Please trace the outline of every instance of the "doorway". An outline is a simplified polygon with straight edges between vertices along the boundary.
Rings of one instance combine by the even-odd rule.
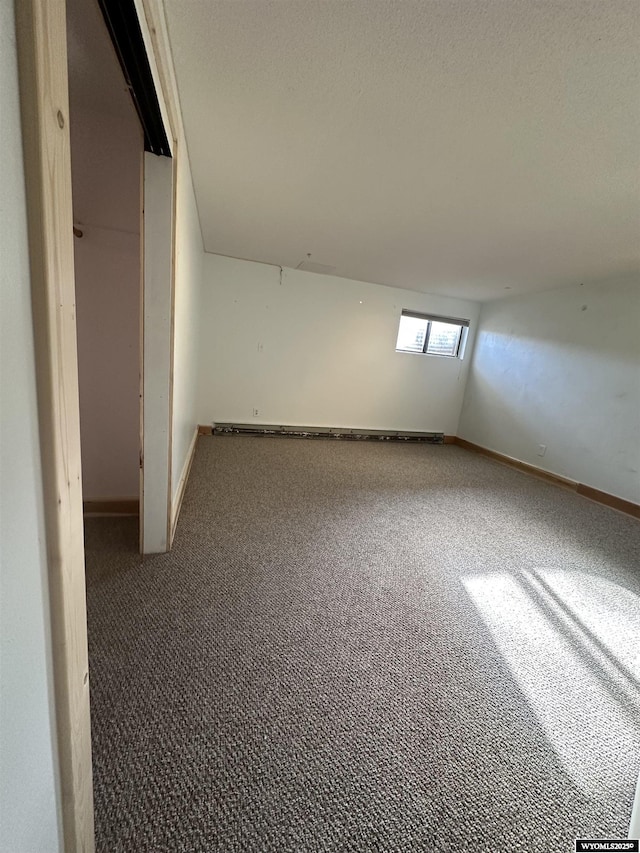
[[[66,0],[75,278],[83,501],[85,515],[119,514],[139,516],[141,441],[141,253],[143,132],[97,0]]]
[[[59,813],[65,853],[90,853],[94,848],[87,632],[82,523],[83,502],[80,439],[80,394],[78,385],[74,242],[85,237],[74,237],[70,145],[66,15],[65,3],[43,3],[38,0],[21,0],[15,5],[24,170],[29,246],[29,259],[42,489],[55,713]],[[158,200],[152,235],[146,220],[140,227],[144,309],[142,324],[142,402],[156,403],[147,374],[171,389],[171,362],[173,335],[174,204],[176,173],[169,149],[160,151],[150,146],[148,127],[144,123],[145,151],[141,171],[146,199]],[[158,505],[163,512],[158,520],[150,510],[149,521],[155,520],[161,533],[156,540],[144,537],[144,553],[169,550],[171,455],[165,452],[171,436],[172,393],[159,400],[160,417],[141,431],[143,472],[163,477],[169,487]],[[138,42],[136,57],[151,82],[157,115],[161,115],[155,91],[167,98],[160,79],[152,77],[146,50],[153,52],[150,27],[144,21],[144,36],[136,19]],[[113,8],[127,7],[135,16],[137,0],[113,0]],[[151,15],[161,13],[152,0],[140,0],[140,7],[149,6]],[[165,161],[154,174],[152,161]],[[145,475],[140,496],[144,507]]]

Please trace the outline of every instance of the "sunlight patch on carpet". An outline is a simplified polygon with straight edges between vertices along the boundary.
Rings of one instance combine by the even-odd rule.
[[[549,741],[568,773],[585,794],[596,797],[609,787],[613,793],[620,780],[637,771],[637,750],[640,737],[640,698],[636,678],[640,602],[633,594],[610,583],[578,573],[540,573],[523,571],[517,575],[494,573],[463,578],[464,587],[491,632],[496,645],[544,730]],[[593,732],[599,732],[597,750],[593,749]]]

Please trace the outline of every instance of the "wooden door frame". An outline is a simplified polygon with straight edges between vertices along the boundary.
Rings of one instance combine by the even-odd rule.
[[[143,263],[142,311],[141,432],[142,437],[140,523],[141,553],[146,554],[167,552],[171,548],[173,377],[173,346],[175,299],[175,202],[176,160],[145,152],[143,163],[144,182]]]
[[[41,451],[52,648],[60,800],[64,853],[93,853],[94,832],[82,496],[77,359],[67,63],[66,52],[66,13],[64,0],[19,0],[15,3],[33,319],[40,445]]]
[[[162,298],[168,301],[169,314],[157,310],[155,317],[151,316],[146,297],[154,295],[154,284],[150,284],[143,260],[143,311],[148,323],[158,323],[164,326],[169,346],[155,351],[143,337],[143,376],[144,398],[149,401],[151,393],[155,394],[158,403],[158,388],[154,377],[144,367],[162,358],[168,370],[167,398],[164,408],[157,408],[157,418],[145,420],[142,412],[141,432],[143,436],[143,465],[141,473],[141,553],[157,553],[171,550],[174,531],[174,513],[172,464],[173,442],[173,388],[174,366],[175,296],[178,191],[179,149],[185,150],[183,129],[173,65],[162,0],[131,0],[135,6],[165,133],[172,157],[171,192],[172,216],[170,231],[164,228],[164,234],[155,232],[144,225],[144,243],[147,259],[157,253],[165,253],[170,243],[171,267],[164,279]],[[166,192],[166,182],[151,165],[152,153],[145,152],[144,175],[153,170],[158,183],[151,187],[145,180],[143,191],[144,199],[150,198],[152,194]],[[145,492],[152,493],[159,487],[163,496],[165,517],[162,523],[160,519],[160,500],[152,516],[145,511]],[[155,445],[154,462],[149,464],[148,448],[151,441]],[[157,471],[167,463],[167,476],[158,482]],[[166,428],[166,444],[161,443],[159,433]]]
[[[95,850],[85,578],[73,241],[72,181],[71,177],[65,0],[16,0],[15,6],[31,284],[47,557],[56,723],[56,739],[63,846],[65,853],[91,853]],[[177,103],[174,80],[163,64],[170,60],[166,40],[160,43],[157,31],[167,34],[159,0],[134,0],[163,111],[163,118],[175,151]],[[166,530],[170,527],[172,393],[167,400],[168,452],[159,463],[168,466],[167,499],[163,512]],[[170,311],[174,308],[173,284],[175,253],[172,248]],[[173,343],[167,365],[171,385]],[[172,247],[175,243],[175,214],[172,218]],[[172,169],[175,202],[176,167]],[[165,550],[171,546],[169,533]]]

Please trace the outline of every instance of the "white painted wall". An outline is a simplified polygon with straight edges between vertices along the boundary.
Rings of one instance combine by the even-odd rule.
[[[176,208],[176,258],[173,379],[172,480],[172,499],[174,506],[188,459],[194,433],[197,427],[197,407],[198,345],[201,283],[203,271],[204,251],[188,159],[184,150],[180,149],[178,153]]]
[[[573,480],[640,504],[640,278],[628,278],[509,298],[482,305],[478,333],[458,435],[470,441]],[[536,455],[540,444],[548,446],[544,458]]]
[[[169,549],[171,427],[171,345],[173,198],[173,177],[174,163],[172,159],[144,152],[144,301],[143,372],[144,394],[143,417],[143,456],[142,553],[163,553]]]
[[[186,471],[197,425],[196,404],[196,387],[198,368],[197,340],[203,249],[187,154],[176,147],[176,160],[145,153],[144,162],[145,177],[144,330],[144,450],[143,553],[161,553],[170,547],[171,531],[177,510],[178,493]],[[173,178],[174,168],[178,177],[175,198],[175,261],[173,326],[171,316],[171,289]],[[169,403],[173,394],[172,412]]]
[[[132,105],[119,116],[87,111],[72,96],[70,117],[74,220],[83,232],[83,237],[74,239],[75,254],[80,415],[82,451],[83,495],[85,500],[123,497],[136,498],[139,494],[140,412],[140,246],[142,131]],[[74,69],[70,66],[70,89],[74,88]]]
[[[190,164],[183,127],[163,4],[161,0],[135,0],[136,7],[164,122],[174,159],[173,166],[176,174],[175,209],[175,238],[173,339],[170,334],[163,339],[170,348],[169,377],[173,406],[171,416],[167,479],[168,528],[163,547],[157,519],[145,518],[144,528],[145,552],[161,551],[170,546],[171,529],[177,517],[179,492],[185,477],[197,424],[197,396],[198,354],[197,344],[204,249],[192,181]],[[147,404],[146,373],[150,365],[147,356],[147,334],[157,334],[147,322],[147,287],[145,270],[145,425],[147,421]],[[149,260],[146,222],[150,209],[148,194],[150,188],[145,185],[145,266]],[[145,491],[149,457],[145,449]],[[154,381],[161,393],[161,378],[158,373]],[[156,295],[163,300],[167,294],[155,288]],[[157,340],[157,349],[165,360],[161,342]],[[145,169],[150,166],[149,155],[145,154]],[[152,166],[155,172],[162,172],[162,166]],[[160,309],[157,304],[151,311],[157,315]],[[153,366],[159,370],[159,362]],[[159,398],[154,404],[161,405]]]
[[[0,63],[1,145],[4,157],[0,213],[0,443],[0,852],[5,853],[56,853],[62,849],[57,772],[54,742],[55,731],[46,562],[29,270],[13,2],[0,2]]]
[[[472,325],[466,352],[470,354],[479,306],[471,302],[288,269],[259,264],[206,254],[204,263],[198,413],[201,424],[210,421],[429,431],[456,432],[470,357],[461,360],[394,352],[402,308],[468,319]]]

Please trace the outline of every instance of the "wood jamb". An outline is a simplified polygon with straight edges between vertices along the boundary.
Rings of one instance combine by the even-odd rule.
[[[174,532],[173,467],[174,377],[175,347],[175,311],[176,289],[177,237],[177,217],[178,155],[178,141],[173,137],[172,181],[171,264],[170,299],[170,334],[168,420],[168,478],[167,501],[167,547],[169,551],[172,545]]]
[[[144,476],[144,456],[145,452],[144,431],[144,389],[145,361],[144,357],[145,347],[145,241],[144,197],[145,153],[143,149],[140,153],[140,185],[139,189],[140,197],[140,253],[139,276],[139,304],[140,308],[139,325],[139,472],[139,553],[143,556],[145,547],[144,524],[144,505],[145,501]]]
[[[64,853],[93,853],[94,831],[83,526],[76,327],[66,33],[65,2],[44,3],[39,0],[21,0],[15,4],[18,51],[34,332],[51,626],[58,764],[59,770]]]

